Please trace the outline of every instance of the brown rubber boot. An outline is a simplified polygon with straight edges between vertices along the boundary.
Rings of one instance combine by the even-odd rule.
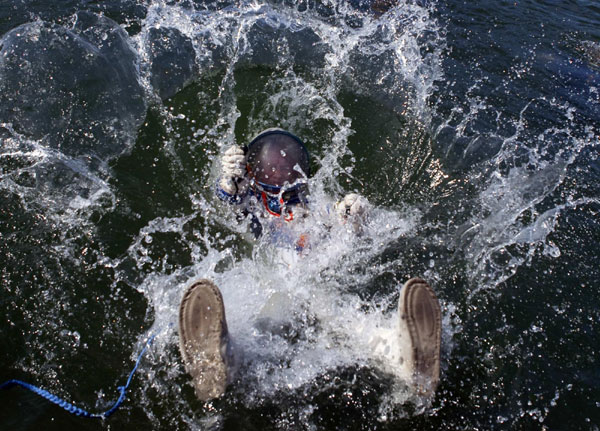
[[[441,311],[439,302],[431,287],[424,280],[417,278],[412,278],[405,283],[400,293],[399,308],[399,323],[400,337],[405,347],[403,357],[405,367],[409,370],[413,385],[420,395],[431,396],[435,391],[439,381],[440,367]]]
[[[201,401],[205,401],[222,396],[225,392],[229,379],[229,366],[232,360],[223,299],[220,291],[211,281],[203,279],[193,283],[186,291],[180,304],[179,317],[180,350],[187,372],[191,375],[196,395]]]

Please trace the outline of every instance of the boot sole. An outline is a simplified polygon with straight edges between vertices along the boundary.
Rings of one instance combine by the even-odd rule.
[[[179,312],[179,324],[180,350],[186,370],[191,376],[196,395],[200,400],[205,401],[223,396],[227,385],[227,362],[225,352],[227,348],[228,335],[223,299],[218,287],[208,280],[202,279],[189,286],[182,299]]]
[[[400,317],[406,324],[412,344],[412,361],[414,365],[413,378],[419,392],[426,395],[434,392],[439,382],[440,366],[441,320],[441,311],[439,302],[431,287],[424,280],[417,278],[412,278],[405,283],[400,296],[399,311]]]

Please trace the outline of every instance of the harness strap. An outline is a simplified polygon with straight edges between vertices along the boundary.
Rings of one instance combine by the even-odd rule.
[[[278,213],[273,211],[269,209],[266,194],[264,191],[261,191],[261,195],[265,208],[269,214],[270,214],[277,217],[281,217],[281,213]],[[288,222],[293,220],[294,216],[292,211],[288,209],[288,216],[284,217],[284,220]],[[284,201],[282,197],[280,197],[280,205],[284,206]]]

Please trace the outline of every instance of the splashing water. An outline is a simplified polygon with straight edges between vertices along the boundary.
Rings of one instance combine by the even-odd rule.
[[[54,20],[40,13],[41,20],[10,29],[0,40],[1,101],[0,124],[1,273],[6,317],[4,364],[62,394],[89,394],[81,400],[99,410],[109,404],[122,375],[149,334],[158,333],[123,416],[112,419],[116,428],[141,422],[157,429],[279,428],[284,429],[373,429],[426,423],[435,428],[494,427],[515,418],[551,421],[558,401],[573,396],[565,380],[577,381],[583,398],[592,394],[594,343],[581,334],[595,333],[598,311],[583,312],[587,298],[576,289],[561,296],[553,289],[558,265],[574,256],[564,220],[594,239],[598,205],[598,61],[566,61],[540,38],[513,56],[514,45],[498,37],[487,44],[458,30],[465,23],[441,6],[402,1],[386,10],[371,11],[367,2],[154,1],[137,4],[145,10],[120,24],[88,10]],[[284,227],[282,235],[307,235],[311,247],[303,253],[249,235],[248,224],[214,196],[220,153],[233,144],[243,145],[268,126],[288,129],[308,143],[314,175],[308,180],[313,211],[309,219]],[[211,278],[223,292],[229,329],[242,366],[226,397],[208,405],[198,404],[178,354],[177,315],[183,290],[197,278]],[[432,406],[421,405],[406,388],[398,358],[396,309],[400,284],[415,275],[426,277],[443,302],[442,384]],[[358,192],[368,197],[373,209],[360,236],[326,210],[347,192]],[[558,366],[563,351],[543,352],[549,342],[572,347],[583,337],[585,347],[578,347],[580,373],[574,377]],[[593,56],[595,44],[587,41],[571,52]],[[572,337],[556,339],[558,324]],[[594,269],[592,251],[582,264]],[[550,366],[531,359],[550,356]],[[493,45],[501,59],[487,55]],[[41,85],[48,97],[37,100]]]

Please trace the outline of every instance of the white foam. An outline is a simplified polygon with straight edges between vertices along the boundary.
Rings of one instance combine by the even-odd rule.
[[[416,118],[427,119],[427,101],[439,72],[440,45],[437,24],[427,9],[410,3],[398,5],[378,20],[367,14],[362,14],[363,26],[352,28],[341,19],[325,20],[314,11],[303,12],[274,5],[243,2],[217,12],[199,12],[162,1],[153,1],[136,41],[142,60],[147,62],[147,32],[154,27],[173,27],[189,37],[194,46],[202,73],[221,67],[224,73],[217,98],[220,111],[218,120],[196,135],[195,145],[223,148],[235,143],[234,130],[239,116],[234,72],[271,40],[251,41],[258,24],[289,35],[308,28],[318,39],[318,45],[325,48],[324,64],[316,75],[294,71],[292,54],[284,39],[278,40],[276,61],[271,65],[276,71],[263,92],[269,95],[264,109],[249,118],[249,129],[256,131],[275,125],[292,130],[306,129],[320,120],[332,124],[332,141],[323,143],[323,157],[316,162],[321,167],[310,180],[311,200],[323,204],[306,224],[298,223],[297,233],[309,233],[313,249],[300,255],[291,248],[277,247],[262,240],[250,246],[251,252],[243,253],[220,247],[207,231],[196,237],[208,250],[194,252],[194,264],[165,275],[159,267],[137,287],[151,303],[154,314],[154,325],[149,332],[168,331],[154,343],[157,354],[156,363],[177,363],[181,360],[169,349],[177,344],[176,331],[168,326],[177,321],[179,302],[185,288],[194,278],[210,278],[223,292],[229,329],[243,364],[240,372],[245,402],[253,404],[280,391],[292,392],[311,385],[317,378],[339,368],[361,366],[374,367],[402,379],[404,373],[398,363],[399,348],[396,327],[395,299],[399,285],[381,286],[390,293],[378,297],[377,301],[367,300],[355,290],[358,285],[378,290],[373,281],[381,273],[402,265],[399,259],[387,264],[375,264],[379,255],[413,229],[420,217],[417,210],[394,211],[375,207],[361,235],[357,235],[348,225],[340,224],[332,212],[326,210],[344,190],[337,173],[343,171],[349,175],[353,168],[340,162],[347,155],[353,160],[346,144],[353,133],[351,122],[337,98],[343,76],[353,76],[353,56],[358,53],[373,61],[383,55],[395,66],[383,69],[368,91],[390,104],[408,98],[407,106]],[[245,241],[244,227],[212,197],[194,196],[195,214],[171,219],[156,219],[141,230],[128,254],[140,265],[147,263],[151,234],[157,232],[181,232],[185,223],[199,214],[210,224],[222,226],[239,235],[238,241]],[[153,374],[149,381],[163,393],[168,393],[172,383]],[[398,384],[388,406],[406,401],[409,393]],[[423,55],[422,45],[426,39],[433,48],[428,55]],[[340,2],[340,17],[352,11]],[[211,180],[219,174],[212,167]]]

